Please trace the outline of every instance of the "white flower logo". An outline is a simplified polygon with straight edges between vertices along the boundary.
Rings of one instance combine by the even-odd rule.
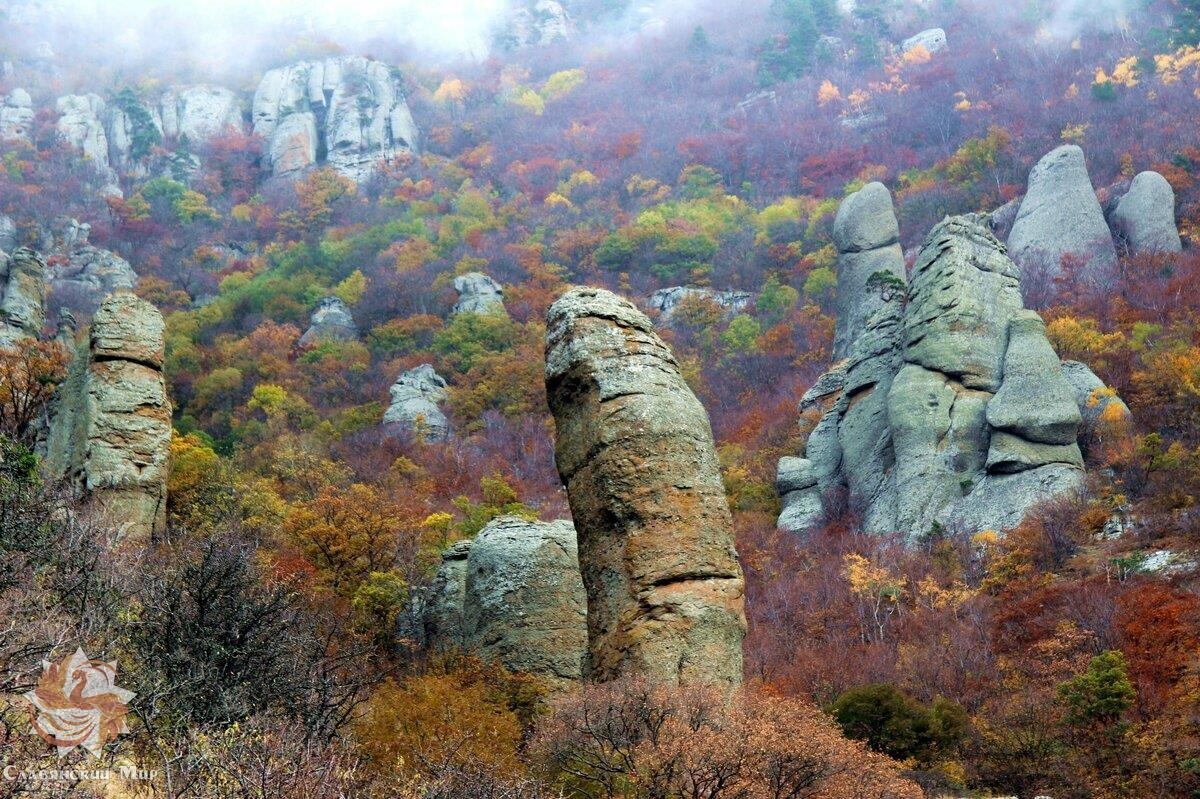
[[[116,663],[89,659],[80,647],[73,654],[56,663],[43,661],[44,672],[36,688],[23,696],[30,704],[29,710],[34,732],[56,748],[61,757],[79,746],[98,756],[105,744],[128,730],[125,718],[129,710],[128,702],[137,694],[115,686]]]

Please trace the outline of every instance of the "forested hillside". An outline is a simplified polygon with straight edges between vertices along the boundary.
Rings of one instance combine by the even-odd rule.
[[[69,4],[11,2],[0,10],[0,758],[20,770],[63,767],[15,697],[33,690],[44,662],[82,649],[116,665],[129,699],[128,735],[109,741],[99,760],[157,775],[100,787],[91,779],[0,779],[0,795],[278,797],[1190,797],[1200,792],[1200,4],[1194,1],[755,0],[634,5],[599,0],[507,4],[482,43],[451,54],[381,24],[349,36],[289,17],[229,51],[169,40],[187,31],[180,9],[152,9],[136,32],[72,20]],[[926,490],[899,445],[933,406],[916,388],[900,419],[896,387],[937,320],[977,301],[979,311],[944,322],[946,341],[999,339],[1003,369],[1030,372],[1024,384],[953,372],[951,402],[990,403],[979,463],[955,465],[951,493],[969,496],[988,478],[1054,462],[1072,483],[989,515],[940,507],[883,517],[855,481],[878,466],[894,484],[888,502]],[[1036,403],[1049,396],[1039,379],[1080,367],[1096,382],[1018,441],[999,399]],[[944,251],[987,274],[1007,274],[1005,314],[985,336],[978,321],[999,306],[959,278],[927,289]],[[870,333],[890,308],[910,350],[881,376],[854,382]],[[1100,254],[1046,154],[1081,152],[1085,165],[1069,164],[1110,256]],[[880,434],[889,444],[855,464],[854,411],[890,395]],[[838,462],[819,478],[818,428],[831,413]],[[853,257],[888,249],[886,265],[860,268],[864,298],[847,277]],[[1021,220],[1043,207],[1068,214],[1033,237]],[[635,585],[642,605],[599,601],[614,583]],[[1033,333],[1027,359],[1016,361],[1016,331]],[[603,414],[586,405],[617,399],[625,411]],[[805,489],[805,522],[786,525]],[[1074,234],[1076,251],[1044,245]]]

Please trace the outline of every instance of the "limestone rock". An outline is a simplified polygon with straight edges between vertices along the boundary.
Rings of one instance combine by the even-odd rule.
[[[0,298],[0,347],[11,347],[21,340],[39,337],[45,324],[45,264],[37,253],[27,248],[17,248],[10,257],[0,253],[3,262],[0,266],[0,285],[4,289]]]
[[[899,243],[899,230],[889,190],[882,183],[871,183],[859,191],[848,196],[840,205],[834,224],[833,235],[838,254],[837,318],[833,358],[838,361],[849,354],[851,344],[863,333],[868,319],[882,307],[889,293],[902,292],[906,277],[904,260]]]
[[[528,673],[544,679],[559,690],[581,681],[587,649],[587,602],[581,575],[574,525],[569,521],[533,522],[514,516],[502,516],[490,522],[476,537],[471,546],[466,570],[462,619],[465,648],[485,660],[499,663],[511,671]]]
[[[148,173],[146,162],[154,145],[162,143],[163,129],[161,115],[157,108],[148,106],[130,93],[122,93],[106,108],[105,127],[108,141],[110,164],[121,173],[135,177],[145,177]]]
[[[424,611],[424,635],[427,646],[436,651],[461,648],[464,643],[463,613],[465,602],[467,563],[472,544],[471,540],[462,540],[453,544],[442,553],[442,560],[426,596]]]
[[[1103,283],[1111,279],[1116,267],[1116,251],[1087,170],[1083,151],[1076,145],[1063,145],[1050,152],[1031,171],[1028,188],[1008,239],[1008,248],[1014,261],[1023,269],[1042,268],[1051,276],[1059,275],[1064,255],[1086,260],[1082,273],[1088,279]]]
[[[1134,254],[1159,253],[1177,253],[1182,251],[1182,245],[1175,220],[1175,197],[1174,190],[1164,177],[1157,172],[1147,171],[1139,174],[1134,178],[1127,193],[1118,202],[1110,218],[1114,232],[1120,236]]]
[[[915,263],[906,305],[897,296],[884,301],[851,345],[847,356],[816,382],[800,401],[802,419],[817,422],[808,435],[801,458],[785,458],[780,463],[777,486],[784,503],[778,527],[801,533],[824,519],[823,500],[837,489],[846,491],[865,531],[878,534],[901,532],[913,538],[945,524],[970,531],[1011,529],[1039,502],[1079,490],[1083,483],[1083,461],[1079,444],[1080,394],[1091,394],[1099,380],[1061,366],[1038,315],[1023,308],[1016,268],[988,227],[989,217],[971,215],[946,219],[929,233]],[[843,250],[851,239],[844,232],[838,244]]]
[[[164,532],[166,515],[166,491],[171,433],[171,410],[162,370],[164,351],[164,323],[161,314],[150,304],[129,293],[117,293],[106,298],[94,316],[87,346],[80,351],[67,380],[60,388],[51,422],[44,463],[52,477],[67,479],[80,496],[90,501],[101,524],[112,526],[134,540],[146,541]]]
[[[161,121],[163,135],[176,140],[186,137],[192,145],[203,144],[229,132],[241,132],[245,129],[238,97],[230,89],[209,85],[171,86],[164,94],[161,101]]]
[[[1072,388],[1062,375],[1060,362],[1045,336],[1045,327],[1040,317],[1032,311],[1020,311],[1009,321],[1008,341],[1004,362],[1003,382],[987,408],[987,421],[993,428],[1013,433],[1029,441],[1050,444],[1071,444],[1075,442],[1082,419]]]
[[[13,251],[17,245],[18,233],[16,225],[12,218],[6,215],[0,214],[0,252],[8,253]]]
[[[510,12],[506,25],[496,38],[496,43],[502,50],[514,50],[534,46],[542,46],[570,40],[574,33],[575,27],[564,7],[555,0],[537,0],[537,2],[518,5]]]
[[[659,311],[663,322],[669,322],[680,302],[685,300],[702,299],[714,303],[731,315],[742,311],[749,305],[751,296],[749,292],[735,291],[720,291],[704,287],[684,287],[679,286],[656,290],[649,299],[649,307]]]
[[[358,338],[358,328],[348,308],[340,298],[332,296],[322,298],[310,316],[310,326],[297,343],[301,346],[315,345],[323,341],[350,341]]]
[[[397,429],[409,432],[419,432],[428,440],[443,440],[449,435],[449,422],[438,405],[447,398],[447,384],[430,364],[423,364],[400,375],[390,389],[391,403],[383,418],[384,429]]]
[[[1095,426],[1106,412],[1118,414],[1120,419],[1125,420],[1131,418],[1131,412],[1124,402],[1096,376],[1092,370],[1084,364],[1076,361],[1062,361],[1061,366],[1062,375],[1071,388],[1085,427],[1090,428]],[[1109,406],[1115,406],[1115,411],[1108,412]]]
[[[108,150],[108,142],[103,123],[106,105],[97,94],[71,95],[59,97],[56,103],[56,109],[60,115],[57,125],[59,136],[69,145],[79,149],[92,164],[104,182],[103,192],[120,195],[117,177],[110,164]]]
[[[459,298],[452,310],[451,314],[468,313],[506,313],[503,303],[503,291],[500,285],[487,275],[477,272],[473,272],[456,277],[453,282],[454,289],[458,292]]]
[[[909,53],[918,47],[922,47],[931,54],[946,49],[948,45],[947,36],[945,30],[941,28],[931,28],[923,31],[903,41],[901,47],[902,53]]]
[[[381,163],[403,152],[417,152],[417,130],[404,96],[401,78],[384,63],[355,56],[297,63],[267,72],[255,92],[252,111],[254,132],[266,140],[272,175],[290,174],[316,161],[323,153],[326,163],[344,176],[360,182],[370,179]],[[287,121],[298,114],[300,119]]]
[[[31,141],[34,118],[35,116],[30,95],[23,89],[17,88],[4,97],[0,103],[0,140],[18,140],[27,142]]]
[[[589,664],[591,679],[608,680],[629,672],[669,683],[740,684],[742,677],[742,640],[745,634],[744,584],[733,541],[732,526],[707,415],[683,379],[673,353],[654,332],[650,321],[630,303],[603,289],[576,287],[559,298],[547,312],[546,391],[556,423],[556,462],[566,487],[579,538],[580,564],[588,596]]]
[[[57,221],[47,243],[47,249],[55,258],[56,263],[50,277],[51,290],[63,304],[90,314],[95,310],[104,297],[115,292],[133,290],[139,278],[127,261],[111,251],[93,246],[89,243],[90,225],[68,218]]]

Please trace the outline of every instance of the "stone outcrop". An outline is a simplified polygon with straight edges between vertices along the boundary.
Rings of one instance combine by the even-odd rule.
[[[230,89],[209,85],[170,86],[161,99],[161,120],[162,132],[166,137],[176,140],[185,138],[193,145],[202,144],[229,132],[242,132],[244,128],[242,112],[237,96]]]
[[[883,184],[875,182],[848,196],[840,206],[834,222],[833,237],[838,252],[837,267],[838,278],[834,359],[839,360],[848,356],[851,345],[864,331],[871,316],[883,306],[889,287],[902,289],[905,279],[905,261],[899,242],[899,227],[894,211],[890,192]]]
[[[424,630],[431,649],[461,648],[515,672],[525,672],[542,678],[555,688],[563,688],[581,680],[587,649],[587,604],[580,572],[575,530],[570,521],[540,522],[505,515],[489,522],[471,542],[458,542],[447,549],[426,601]]]
[[[0,252],[8,253],[13,251],[17,245],[18,237],[18,231],[14,220],[9,216],[0,214]]]
[[[89,314],[94,312],[103,298],[115,292],[133,290],[139,277],[127,261],[109,250],[96,247],[89,242],[90,225],[70,218],[64,218],[57,221],[48,238],[46,249],[55,263],[50,275],[50,289],[63,304]]]
[[[171,434],[171,410],[163,376],[164,324],[161,314],[150,304],[127,292],[106,297],[92,320],[87,344],[81,347],[66,382],[59,388],[45,449],[44,465],[52,477],[65,480],[94,508],[99,523],[113,527],[132,540],[147,541],[165,530],[166,492]]]
[[[908,53],[920,47],[924,48],[929,53],[935,53],[948,48],[948,42],[945,30],[941,28],[932,28],[920,32],[902,42],[900,50],[904,53]]]
[[[822,521],[826,499],[844,491],[868,532],[920,536],[939,526],[975,531],[1012,529],[1039,502],[1080,490],[1084,474],[1079,432],[1084,419],[1075,367],[1062,365],[1047,339],[1041,318],[1023,307],[1016,266],[988,228],[986,216],[947,218],[929,233],[914,266],[905,304],[903,292],[872,300],[873,313],[845,360],[838,363],[801,398],[800,413],[810,428],[803,456],[781,459],[776,483],[784,503],[778,526],[793,532],[804,531]]]
[[[0,100],[0,140],[16,140],[30,142],[32,134],[33,124],[35,116],[30,95],[23,89],[18,88],[14,90]]]
[[[454,278],[453,286],[458,294],[458,301],[452,309],[451,314],[468,313],[506,313],[503,302],[503,291],[500,285],[490,277],[482,273],[472,272]]]
[[[1084,431],[1094,431],[1102,420],[1120,425],[1131,421],[1131,412],[1125,403],[1086,365],[1077,361],[1063,361],[1061,365],[1063,375],[1071,389],[1083,422]]]
[[[670,287],[654,291],[649,300],[649,306],[653,309],[659,311],[661,320],[665,323],[669,322],[679,304],[686,300],[702,299],[714,303],[730,315],[740,312],[749,305],[751,297],[750,292],[736,291],[721,291],[704,287]]]
[[[538,0],[535,2],[519,5],[511,11],[504,29],[496,38],[496,43],[501,50],[512,50],[535,46],[542,46],[570,40],[574,33],[574,25],[564,7],[555,0]]]
[[[58,135],[68,144],[79,149],[92,164],[104,182],[103,191],[110,194],[120,194],[117,177],[110,164],[108,140],[103,122],[107,105],[97,94],[71,95],[59,97],[56,103],[56,109],[60,116],[57,125]]]
[[[141,178],[147,175],[145,161],[150,154],[151,147],[162,142],[164,136],[160,111],[142,102],[130,92],[122,92],[107,108],[104,122],[108,141],[110,163],[119,173]]]
[[[254,132],[266,140],[269,166],[274,176],[291,174],[315,164],[326,163],[346,177],[362,182],[372,176],[382,162],[404,152],[417,151],[417,130],[404,96],[402,81],[393,69],[380,62],[356,56],[304,62],[266,72],[255,93],[252,109]]]
[[[1116,253],[1111,234],[1087,170],[1083,150],[1074,145],[1063,145],[1045,155],[1030,173],[1028,189],[1008,237],[1008,251],[1022,271],[1039,270],[1051,277],[1059,275],[1064,255],[1085,261],[1081,275],[1094,283],[1103,284],[1112,279],[1116,266]]]
[[[449,422],[438,405],[447,398],[447,383],[430,364],[423,364],[401,374],[390,388],[391,403],[383,418],[384,430],[419,434],[427,440],[443,440],[449,435]]]
[[[359,334],[357,326],[346,304],[339,297],[332,296],[321,299],[310,316],[310,325],[298,342],[300,346],[314,345],[324,341],[348,341],[357,339]]]
[[[0,347],[9,347],[24,339],[39,337],[45,324],[45,264],[37,253],[27,248],[17,248],[10,256],[0,252],[0,287],[4,291],[0,297]]]
[[[1134,178],[1127,193],[1117,202],[1109,220],[1114,232],[1133,254],[1168,253],[1177,253],[1183,250],[1175,219],[1175,196],[1173,188],[1161,174],[1150,170],[1139,174]]]
[[[683,379],[672,352],[655,333],[647,317],[627,301],[603,289],[580,287],[568,291],[551,306],[547,316],[546,389],[556,426],[556,463],[565,485],[578,534],[580,563],[588,598],[589,678],[601,681],[632,673],[671,683],[708,683],[731,686],[742,682],[743,581],[733,541],[732,526],[707,414]]]

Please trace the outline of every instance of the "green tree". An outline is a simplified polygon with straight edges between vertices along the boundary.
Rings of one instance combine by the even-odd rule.
[[[962,707],[939,697],[930,707],[925,707],[892,685],[876,684],[851,688],[838,697],[831,709],[833,716],[848,737],[866,742],[872,749],[900,760],[914,759],[919,766],[928,767],[945,754],[954,750],[963,739],[967,726],[967,716]]]
[[[1091,659],[1087,670],[1059,686],[1058,694],[1068,707],[1067,720],[1071,723],[1083,726],[1095,725],[1109,726],[1117,722],[1120,718],[1134,703],[1136,692],[1128,676],[1124,655],[1118,650],[1108,650]]]

